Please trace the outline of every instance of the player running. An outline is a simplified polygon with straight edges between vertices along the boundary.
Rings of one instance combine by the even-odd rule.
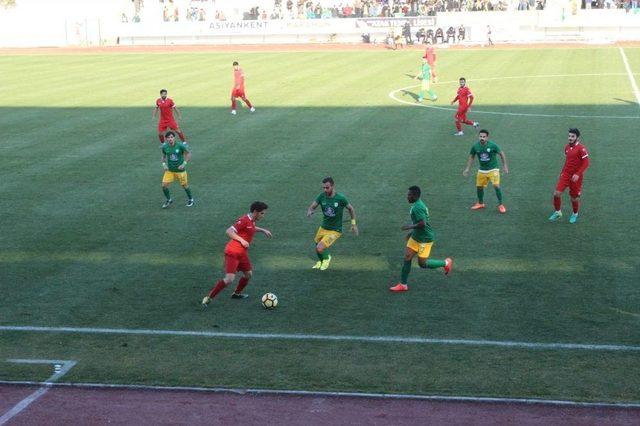
[[[570,216],[569,223],[577,223],[581,192],[584,173],[590,164],[589,154],[586,147],[582,143],[580,132],[577,128],[571,128],[568,132],[568,143],[565,147],[565,162],[556,185],[553,198],[553,202],[555,210],[549,218],[553,223],[562,217],[561,204],[561,196],[568,186],[571,199],[573,214]]]
[[[323,190],[310,205],[307,211],[307,217],[311,217],[318,206],[321,206],[323,217],[322,225],[319,228],[315,236],[316,250],[318,260],[313,269],[325,270],[329,267],[331,260],[331,256],[328,249],[342,234],[343,210],[346,207],[351,217],[351,231],[357,236],[359,232],[356,222],[355,208],[348,201],[344,195],[335,191],[335,185],[332,177],[327,177],[322,180]]]
[[[433,46],[428,46],[426,49],[425,55],[423,57],[427,62],[430,66],[431,80],[433,83],[437,83],[436,68],[436,55]]]
[[[249,296],[242,293],[252,276],[252,267],[248,254],[248,250],[256,232],[260,232],[266,235],[267,238],[271,238],[272,234],[269,230],[256,226],[256,222],[264,218],[268,207],[266,203],[259,201],[251,203],[250,209],[250,213],[239,218],[235,223],[226,230],[226,234],[230,240],[226,245],[224,252],[225,258],[225,277],[217,282],[207,295],[203,298],[202,303],[203,307],[207,306],[213,298],[222,291],[225,287],[233,282],[238,271],[243,273],[234,292],[231,296],[234,299],[243,299]]]
[[[184,189],[188,198],[186,206],[190,207],[194,205],[194,200],[188,182],[188,176],[186,171],[186,167],[191,158],[191,153],[185,143],[176,144],[175,135],[171,130],[166,135],[166,143],[161,144],[162,154],[162,165],[164,169],[164,174],[162,180],[162,189],[167,201],[162,206],[163,210],[167,208],[173,203],[168,187],[174,180],[178,180],[180,184]]]
[[[435,238],[434,232],[429,222],[429,215],[428,208],[420,198],[421,194],[421,189],[417,186],[411,186],[408,190],[407,199],[411,206],[410,213],[412,224],[401,226],[402,231],[409,230],[413,231],[406,236],[407,242],[402,270],[400,283],[388,289],[393,292],[403,292],[409,289],[407,284],[413,258],[418,254],[418,263],[421,268],[427,268],[432,269],[443,268],[446,276],[452,271],[453,260],[449,257],[444,260],[429,259],[430,252]]]
[[[231,114],[236,115],[236,105],[237,103],[236,98],[240,98],[247,106],[253,113],[255,109],[247,98],[245,94],[245,79],[244,72],[237,61],[233,61],[234,77],[234,86],[231,93]]]
[[[182,119],[182,115],[172,99],[167,97],[167,90],[163,88],[160,92],[160,97],[156,101],[156,107],[153,111],[152,115],[152,119],[155,119],[157,113],[159,110],[158,135],[161,144],[165,142],[165,131],[168,129],[176,132],[183,143],[185,142],[185,137],[173,115],[174,110],[180,119]]]
[[[451,101],[452,106],[457,100],[458,104],[458,109],[455,115],[455,124],[457,131],[454,135],[457,136],[463,136],[464,134],[461,124],[471,125],[475,128],[479,127],[479,123],[474,121],[469,121],[466,116],[474,100],[474,97],[470,90],[466,85],[466,79],[462,76],[459,80],[460,87],[457,92],[457,96]]]
[[[423,102],[424,98],[425,92],[429,94],[431,101],[437,101],[437,96],[434,91],[430,88],[431,80],[431,69],[426,57],[424,57],[422,63],[420,70],[414,79],[422,78],[421,89],[419,95],[418,102]]]
[[[479,133],[479,141],[472,146],[466,166],[462,173],[464,177],[468,176],[470,168],[476,155],[479,161],[479,168],[476,177],[476,183],[478,202],[471,207],[472,211],[485,208],[484,199],[484,188],[491,182],[495,190],[498,201],[498,211],[503,214],[507,212],[502,200],[502,191],[500,185],[500,172],[496,155],[501,157],[504,174],[508,174],[508,168],[505,154],[498,145],[488,139],[489,135],[489,131],[482,129]]]

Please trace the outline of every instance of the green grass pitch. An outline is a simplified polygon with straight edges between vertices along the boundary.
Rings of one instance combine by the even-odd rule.
[[[453,138],[453,111],[410,106],[389,98],[390,91],[420,83],[410,78],[418,71],[420,51],[64,55],[0,56],[0,113],[2,128],[0,183],[0,291],[0,325],[58,326],[269,333],[393,336],[538,342],[640,345],[639,239],[637,230],[639,118],[640,112],[618,48],[439,51],[436,106],[446,107],[455,95],[457,77],[465,76],[477,99],[470,114],[506,152],[512,173],[502,178],[507,215],[497,214],[494,193],[487,190],[485,211],[470,212],[475,196],[474,181],[461,175],[475,133],[468,127],[463,138]],[[75,359],[79,364],[65,377],[66,381],[547,398],[593,401],[640,401],[640,353],[384,343],[231,339],[166,336],[89,335],[0,331],[0,380],[45,380],[41,369],[7,363],[6,358]],[[245,301],[231,300],[229,288],[203,312],[198,303],[221,274],[224,230],[258,198],[271,205],[262,225],[275,233],[271,241],[258,234],[251,252],[255,273]],[[188,171],[197,206],[185,208],[183,190],[173,185],[174,207],[162,211],[161,166],[152,108],[161,88],[166,88],[184,114],[182,125],[194,153]],[[438,237],[431,256],[456,259],[452,277],[413,267],[408,294],[390,294],[386,288],[399,278],[404,242],[400,226],[408,221],[407,186],[420,184]],[[357,210],[361,236],[344,235],[334,247],[332,267],[324,273],[314,270],[313,236],[320,218],[306,219],[306,207],[321,190],[321,178],[330,174]],[[550,224],[551,196],[562,162],[567,128],[580,127],[593,161],[585,179],[580,222]],[[247,75],[247,94],[258,110],[252,115],[243,107],[235,117],[228,112],[232,60],[239,60]],[[278,310],[264,311],[258,298],[269,290],[280,297]],[[625,48],[632,72],[640,80],[640,49]],[[562,204],[566,213],[570,207],[566,194]],[[397,97],[412,102],[411,92]]]

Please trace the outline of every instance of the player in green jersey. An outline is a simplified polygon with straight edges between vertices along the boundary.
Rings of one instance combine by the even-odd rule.
[[[422,78],[421,89],[419,95],[418,102],[423,102],[425,93],[426,91],[429,95],[431,101],[437,101],[437,96],[434,91],[430,88],[431,74],[431,68],[426,58],[423,58],[422,64],[419,72],[415,77],[415,79]]]
[[[432,269],[443,268],[446,276],[452,271],[453,260],[449,257],[444,260],[429,259],[431,249],[435,239],[435,235],[429,221],[429,213],[428,208],[420,198],[421,194],[421,189],[417,186],[411,186],[408,190],[407,199],[411,206],[410,213],[412,224],[400,227],[404,231],[412,231],[406,236],[407,242],[404,258],[404,262],[401,273],[400,283],[390,287],[389,291],[396,292],[403,292],[409,289],[407,284],[413,258],[418,254],[418,263],[421,268],[427,268]]]
[[[328,249],[342,234],[343,211],[345,207],[348,210],[351,217],[351,231],[357,236],[359,231],[356,222],[355,208],[348,201],[344,195],[335,191],[335,186],[333,178],[327,177],[322,180],[323,190],[310,205],[307,211],[307,217],[311,217],[318,206],[321,206],[323,217],[322,225],[319,228],[315,236],[316,252],[318,260],[312,269],[326,270],[329,266],[331,260],[331,256]]]
[[[162,206],[162,208],[168,208],[173,202],[168,187],[174,180],[178,180],[180,184],[184,189],[187,195],[188,200],[186,205],[190,207],[194,205],[194,200],[188,182],[188,176],[186,170],[186,166],[191,157],[191,153],[188,147],[185,143],[176,143],[175,139],[175,135],[172,131],[168,131],[165,136],[166,142],[161,145],[162,153],[162,165],[164,169],[164,174],[162,180],[162,189],[166,199],[165,203]]]
[[[479,141],[472,146],[466,166],[463,172],[463,176],[467,177],[471,166],[476,156],[479,161],[479,167],[476,178],[476,182],[478,202],[471,207],[472,211],[485,208],[484,199],[484,188],[491,182],[495,190],[498,201],[498,211],[503,214],[506,213],[506,208],[503,203],[502,198],[502,191],[500,185],[500,171],[496,155],[501,157],[503,172],[508,175],[508,168],[505,153],[501,150],[499,146],[489,139],[489,131],[482,129],[479,133]]]

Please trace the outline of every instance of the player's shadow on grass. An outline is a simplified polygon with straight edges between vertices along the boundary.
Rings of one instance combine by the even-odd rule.
[[[419,100],[419,95],[416,93],[406,90],[402,90],[401,92],[403,97],[409,96],[410,97],[416,102],[420,101]]]

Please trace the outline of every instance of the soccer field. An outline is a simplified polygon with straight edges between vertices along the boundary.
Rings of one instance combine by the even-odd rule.
[[[438,102],[421,106],[414,101],[421,51],[411,51],[28,55],[0,56],[2,136],[0,266],[0,380],[45,380],[50,374],[44,366],[9,363],[11,357],[78,361],[61,381],[76,382],[562,399],[582,401],[640,402],[640,254],[637,221],[640,109],[636,81],[640,80],[640,48],[445,50],[438,51]],[[474,213],[468,209],[475,200],[475,180],[461,175],[476,132],[467,127],[465,137],[454,137],[452,100],[459,76],[465,76],[476,100],[470,115],[507,154],[511,174],[501,176],[507,215],[498,214],[493,190],[485,191],[486,209]],[[257,234],[250,254],[255,269],[246,301],[231,300],[229,287],[204,311],[199,301],[222,275],[225,229],[257,199],[270,204],[262,225],[274,233],[272,241]],[[181,124],[193,151],[188,174],[197,205],[187,209],[183,190],[173,185],[174,206],[162,211],[161,156],[151,112],[160,89],[165,87],[184,115]],[[409,221],[406,188],[420,185],[437,235],[432,258],[454,257],[453,275],[413,267],[408,294],[391,294],[387,287],[398,282],[405,242],[400,227]],[[316,271],[313,237],[320,222],[319,214],[307,220],[306,208],[321,190],[321,179],[329,174],[356,209],[361,236],[345,233],[332,249],[333,261],[328,271]],[[591,154],[591,168],[586,172],[579,224],[549,223],[552,192],[564,159],[567,128],[578,127]],[[241,107],[236,117],[228,114],[233,60],[239,60],[247,75],[247,94],[258,110],[253,114]],[[259,296],[268,291],[278,294],[280,305],[271,312],[260,307]],[[562,207],[567,214],[571,206],[565,194]]]

